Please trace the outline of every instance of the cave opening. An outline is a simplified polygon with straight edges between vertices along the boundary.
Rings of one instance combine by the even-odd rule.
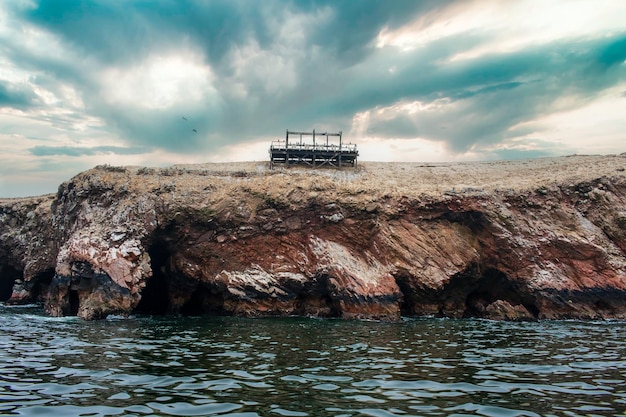
[[[465,298],[465,310],[462,317],[484,317],[487,307],[496,301],[500,300],[508,302],[511,306],[520,305],[524,307],[531,314],[536,318],[539,313],[539,309],[531,302],[527,302],[519,286],[504,273],[498,269],[488,268],[480,273],[481,268],[475,268],[472,270],[479,273],[470,279],[470,289]]]
[[[341,317],[340,308],[337,300],[332,299],[330,285],[330,277],[326,274],[320,274],[315,276],[312,280],[308,281],[306,285],[297,292],[296,310],[294,313],[302,316],[323,317],[329,318],[334,317]]]
[[[151,261],[152,276],[147,280],[146,285],[141,292],[142,297],[134,311],[141,314],[161,315],[166,314],[169,309],[169,299],[168,295],[169,285],[169,279],[168,266],[171,254],[165,242],[157,241],[149,247],[148,251]]]
[[[470,265],[465,269],[454,275],[442,289],[438,291],[429,298],[439,305],[437,317],[444,317],[471,318],[516,317],[520,320],[538,318],[541,310],[535,305],[534,296],[519,283],[497,268],[486,267],[482,264],[475,263]],[[405,296],[408,292],[402,289]]]
[[[22,278],[22,272],[11,266],[6,264],[0,266],[0,302],[4,302],[10,299],[13,292],[13,288],[17,280]]]
[[[135,313],[153,315],[179,314],[191,316],[208,315],[224,315],[224,299],[223,290],[199,282],[180,273],[173,264],[172,258],[175,254],[166,240],[157,238],[147,250],[151,260],[152,276],[147,281],[141,293],[142,297],[134,311]]]
[[[77,290],[70,289],[68,293],[68,310],[66,315],[69,316],[77,316],[79,309],[80,304],[79,295]]]
[[[214,291],[208,286],[201,284],[199,284],[193,292],[185,304],[184,303],[179,312],[183,315],[191,316],[210,315],[224,315],[225,313],[223,308],[224,300],[222,293]]]
[[[33,277],[31,281],[32,283],[31,291],[30,292],[32,300],[36,302],[42,302],[44,301],[50,285],[55,274],[55,270],[51,268],[40,273]]]
[[[402,300],[400,304],[400,312],[402,316],[411,316],[415,314],[416,308],[418,304],[418,298],[416,290],[413,287],[411,283],[411,278],[410,274],[403,272],[399,272],[393,276],[399,289],[402,294]]]

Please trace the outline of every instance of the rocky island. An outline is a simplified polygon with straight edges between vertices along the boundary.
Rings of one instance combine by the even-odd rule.
[[[0,199],[0,300],[9,303],[43,302],[48,313],[55,316],[76,315],[86,319],[104,318],[108,315],[159,314],[269,316],[294,315],[389,320],[407,316],[474,317],[509,320],[626,318],[626,155],[576,156],[515,161],[463,163],[361,163],[357,169],[270,168],[268,163],[180,165],[164,168],[98,166],[61,184],[56,194],[36,197]]]

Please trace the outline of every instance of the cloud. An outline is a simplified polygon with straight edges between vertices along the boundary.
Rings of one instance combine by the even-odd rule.
[[[383,137],[420,137],[449,143],[450,149],[461,152],[479,143],[493,143],[511,134],[510,129],[565,98],[578,96],[585,84],[594,83],[597,90],[612,85],[605,71],[623,61],[623,35],[590,41],[570,40],[535,45],[506,53],[484,54],[475,59],[452,59],[491,39],[491,34],[473,29],[447,32],[440,28],[438,19],[455,19],[476,9],[475,3],[435,2],[314,2],[287,4],[269,1],[251,9],[242,2],[165,2],[154,8],[140,2],[121,3],[92,1],[84,3],[43,1],[22,13],[25,20],[56,37],[70,55],[88,57],[77,65],[83,70],[73,71],[64,66],[45,65],[47,69],[76,87],[83,96],[88,96],[87,110],[129,143],[183,152],[210,149],[273,134],[291,126],[327,128],[349,124],[356,113],[413,101],[430,102],[444,98],[450,102],[436,111],[420,112],[377,121],[367,130]],[[381,46],[380,34],[382,33],[438,33],[408,52],[391,44]],[[180,114],[192,114],[194,127],[180,126]],[[588,68],[587,61],[596,58],[597,70]]]
[[[345,97],[347,113],[358,108],[356,102],[369,112],[367,126],[359,127],[364,131],[379,135],[388,134],[395,137],[418,137],[447,142],[454,151],[463,152],[478,144],[495,143],[515,134],[515,127],[540,115],[567,110],[585,105],[608,89],[626,80],[623,66],[614,68],[604,65],[605,51],[617,49],[614,45],[620,45],[624,35],[620,34],[606,39],[574,42],[563,42],[540,45],[513,53],[496,54],[476,60],[449,63],[445,61],[446,56],[428,57],[432,52],[427,49],[413,55],[392,74],[380,77],[381,82],[372,87],[361,85],[367,78],[356,76],[352,78],[356,84]],[[446,50],[450,40],[446,39],[432,43],[429,48]],[[374,56],[372,66],[377,67],[377,60]],[[410,73],[421,75],[411,79]]]
[[[564,142],[556,136],[555,115],[589,107],[612,91],[626,89],[626,34],[621,17],[626,13],[626,4],[612,1],[537,4],[525,0],[512,4],[488,0],[440,1],[317,0],[290,2],[271,0],[251,4],[246,0],[121,2],[99,0],[63,1],[47,0],[11,1],[0,4],[0,117],[5,127],[0,138],[24,137],[21,154],[36,158],[75,155],[105,157],[130,150],[158,153],[173,160],[251,149],[249,145],[282,135],[285,129],[343,130],[346,139],[374,146],[390,140],[389,155],[402,154],[401,143],[430,150],[440,158],[512,156],[516,151],[528,155],[557,152],[552,145]],[[605,128],[603,137],[607,150],[617,146],[621,128]],[[611,100],[611,112],[620,105]],[[602,123],[620,123],[613,118]]]
[[[621,35],[623,36],[613,40],[601,50],[597,61],[606,68],[625,63],[626,61],[626,35]]]
[[[37,96],[30,87],[25,83],[9,83],[0,79],[0,108],[5,107],[9,107],[18,109],[22,109],[33,106],[37,104]]]
[[[37,156],[52,156],[56,155],[73,156],[89,156],[102,154],[131,155],[145,153],[147,149],[143,148],[130,148],[114,146],[79,147],[61,146],[36,146],[29,149],[30,153]]]
[[[398,1],[386,6],[377,1],[351,2],[318,2],[286,4],[269,0],[251,8],[244,2],[231,1],[201,2],[163,2],[156,8],[140,2],[124,3],[91,1],[87,2],[62,2],[41,0],[32,7],[15,11],[17,16],[61,44],[66,56],[74,58],[71,66],[37,55],[21,55],[21,60],[75,86],[83,97],[90,97],[85,103],[89,112],[103,119],[121,137],[138,144],[150,143],[172,150],[192,151],[203,144],[209,148],[274,133],[291,124],[319,125],[324,120],[309,113],[298,115],[291,110],[302,103],[307,94],[338,89],[328,78],[367,57],[373,46],[372,42],[383,27],[405,23],[417,12],[440,9],[443,3]],[[212,85],[211,75],[199,80],[193,92],[204,91],[203,98],[190,103],[170,102],[168,107],[157,92],[173,84],[166,78],[154,77],[158,60],[185,61],[191,58],[197,73],[213,74],[219,85]],[[195,108],[203,135],[194,136],[176,129],[177,114],[193,112]],[[184,97],[184,92],[173,89],[171,97]],[[125,94],[133,100],[120,100],[120,94]],[[136,107],[139,114],[132,114]]]

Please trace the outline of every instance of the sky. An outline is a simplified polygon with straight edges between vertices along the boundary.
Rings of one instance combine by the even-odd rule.
[[[0,198],[54,193],[60,184],[82,171],[101,164],[155,166],[189,163],[267,160],[270,141],[284,138],[286,130],[343,132],[343,141],[357,144],[361,161],[445,162],[450,161],[503,160],[577,154],[614,154],[626,152],[626,0],[461,0],[393,0],[261,0],[115,0],[1,0],[0,5]]]

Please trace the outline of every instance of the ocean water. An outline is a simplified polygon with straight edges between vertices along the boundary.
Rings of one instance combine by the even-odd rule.
[[[387,323],[296,318],[278,319],[248,319],[229,317],[135,317],[86,322],[76,318],[49,318],[37,307],[0,307],[0,415],[41,416],[248,416],[495,416],[626,416],[626,322],[565,322],[511,323],[480,320],[408,319],[398,323]]]

